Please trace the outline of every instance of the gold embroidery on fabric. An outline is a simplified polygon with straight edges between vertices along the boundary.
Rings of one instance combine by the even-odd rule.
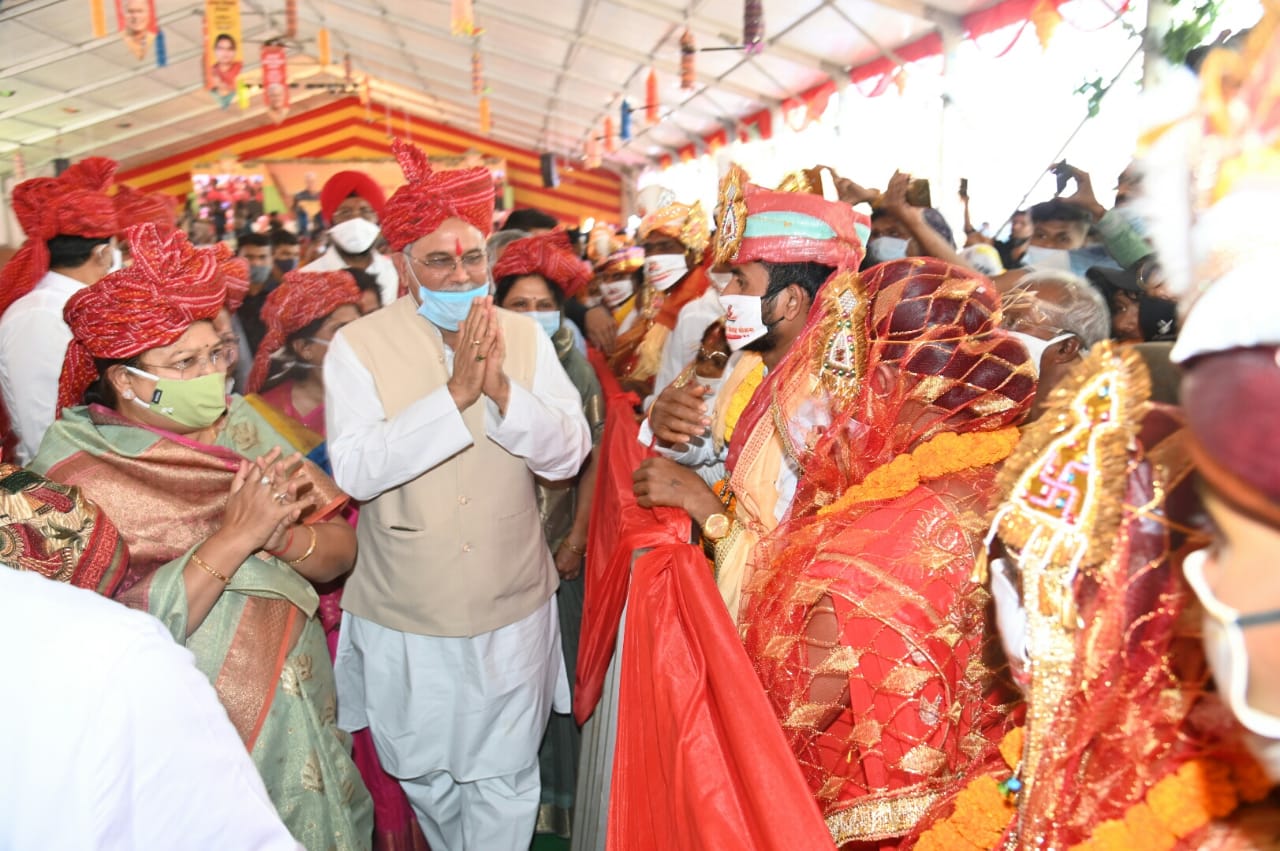
[[[231,425],[229,436],[236,449],[241,453],[245,453],[259,443],[259,437],[256,425],[250,422],[241,421]]]
[[[954,624],[945,623],[934,632],[934,637],[953,648],[963,638],[963,634]]]
[[[858,667],[862,652],[852,647],[846,646],[839,646],[828,656],[822,662],[815,671],[816,675],[831,673],[848,674]]]
[[[285,693],[291,696],[296,697],[301,696],[301,689],[298,674],[295,668],[292,664],[287,662],[281,671],[280,679],[282,687]]]
[[[932,700],[925,699],[921,699],[919,706],[918,713],[920,719],[922,723],[929,727],[935,727],[942,719],[942,698],[940,694]]]
[[[800,728],[806,728],[816,726],[819,721],[825,717],[830,710],[827,704],[803,703],[793,708],[783,723],[783,727]]]
[[[779,660],[784,659],[789,656],[799,639],[798,636],[790,635],[777,635],[770,639],[764,652],[764,657]]]
[[[872,748],[878,744],[882,735],[883,725],[872,718],[864,718],[855,725],[852,731],[851,738],[854,743],[863,748]]]
[[[969,733],[962,737],[959,746],[960,750],[971,760],[976,760],[982,757],[991,747],[991,743],[986,737],[979,733]]]
[[[910,666],[903,665],[894,669],[884,680],[882,684],[882,689],[891,693],[907,696],[914,694],[933,676],[931,672]]]
[[[314,750],[307,758],[303,766],[301,776],[303,788],[308,791],[323,793],[324,789],[324,782],[319,759],[317,754]]]
[[[940,796],[935,790],[896,795],[892,797],[858,801],[848,808],[826,816],[826,824],[837,847],[853,841],[871,842],[905,835],[913,829]]]
[[[946,766],[947,759],[945,753],[937,749],[922,743],[917,745],[905,754],[899,762],[900,767],[906,772],[927,776],[933,776]]]

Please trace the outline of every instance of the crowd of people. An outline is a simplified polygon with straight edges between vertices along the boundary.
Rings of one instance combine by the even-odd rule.
[[[707,664],[749,670],[724,710],[762,719],[759,751],[704,764],[721,797],[762,771],[794,793],[793,832],[845,849],[1264,848],[1280,844],[1280,681],[1272,669],[1280,620],[1280,480],[1274,468],[1280,376],[1280,305],[1269,281],[1280,132],[1270,87],[1280,20],[1269,13],[1247,42],[1205,62],[1185,166],[1196,174],[1192,227],[1171,238],[1147,200],[1160,181],[1187,179],[1135,160],[1105,208],[1086,172],[1061,162],[1059,195],[1012,214],[1007,238],[993,240],[965,219],[962,242],[901,172],[878,191],[822,167],[801,168],[774,189],[730,166],[714,211],[658,196],[632,235],[606,225],[573,238],[545,212],[519,209],[494,233],[494,184],[485,168],[437,171],[414,145],[393,144],[405,181],[389,198],[366,173],[338,172],[318,192],[323,254],[286,228],[246,229],[240,198],[184,228],[173,203],[115,183],[113,162],[96,156],[14,188],[13,207],[27,240],[0,270],[0,563],[0,636],[9,639],[12,695],[0,718],[16,734],[0,747],[0,847],[524,849],[536,832],[571,836],[581,747],[579,642],[592,593],[617,579],[600,572],[622,523],[675,546],[710,601],[683,616],[729,627]],[[699,712],[662,717],[689,761],[707,753]],[[731,807],[700,813],[698,791],[680,786],[645,794],[688,797],[685,819],[732,822]],[[654,680],[688,675],[670,634],[665,655],[642,660]],[[636,826],[635,784],[617,781],[611,811]],[[624,727],[664,711],[660,700],[619,705]]]

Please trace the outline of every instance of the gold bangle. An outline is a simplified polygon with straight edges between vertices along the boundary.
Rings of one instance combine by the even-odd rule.
[[[561,544],[561,548],[567,548],[572,552],[580,556],[585,556],[586,552],[585,546],[581,548],[574,546],[567,537]]]
[[[201,558],[193,551],[190,555],[190,560],[203,570],[225,585],[229,583],[229,578],[216,570]]]
[[[318,535],[314,526],[309,525],[305,527],[310,533],[310,543],[305,553],[300,557],[294,560],[287,561],[291,566],[295,567],[303,562],[312,555],[317,545]]]

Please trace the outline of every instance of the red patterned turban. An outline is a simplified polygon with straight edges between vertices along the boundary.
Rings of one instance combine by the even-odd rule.
[[[740,167],[732,166],[721,183],[716,248],[716,263],[729,265],[757,262],[784,263],[814,262],[835,268],[857,269],[865,253],[859,231],[869,234],[869,220],[855,213],[848,204],[827,201],[819,196],[804,192],[785,192],[769,190],[748,182],[747,175]]]
[[[258,392],[267,377],[271,355],[283,347],[290,336],[314,321],[326,317],[344,304],[359,305],[360,292],[352,275],[345,271],[326,272],[291,272],[285,275],[280,285],[267,296],[261,314],[267,330],[255,356],[247,387],[249,392]]]
[[[347,170],[336,173],[327,180],[321,191],[320,200],[322,214],[326,222],[331,224],[336,209],[348,198],[355,195],[367,201],[381,217],[386,203],[386,197],[381,187],[365,172]]]
[[[196,321],[213,319],[226,302],[226,278],[247,278],[247,263],[233,256],[225,245],[196,249],[180,230],[163,237],[153,224],[135,226],[127,232],[134,263],[73,294],[64,308],[64,317],[74,336],[67,350],[59,385],[59,409],[80,403],[87,388],[98,378],[94,359],[124,359],[174,342]]]
[[[644,249],[633,246],[617,250],[604,259],[595,269],[595,276],[602,278],[617,274],[636,272],[644,266]]]
[[[0,272],[0,316],[14,302],[29,293],[49,270],[50,257],[46,242],[56,236],[65,235],[106,239],[118,232],[116,209],[106,192],[114,177],[116,163],[108,158],[90,157],[73,165],[57,178],[34,178],[18,184],[13,191],[12,204],[15,215],[27,238],[19,250]]]
[[[571,298],[586,287],[592,277],[589,267],[572,252],[567,233],[563,231],[553,231],[548,233],[521,239],[509,244],[491,272],[495,281],[513,275],[519,276],[537,274],[561,290],[567,298]]]
[[[445,220],[457,217],[473,225],[486,236],[491,232],[494,206],[494,190],[491,173],[483,167],[436,172],[432,167],[425,153],[413,145],[397,140],[392,147],[406,179],[406,184],[397,189],[384,207],[381,219],[382,232],[392,250],[399,251],[409,244],[437,230]]]
[[[144,193],[120,183],[113,198],[119,230],[118,235],[122,240],[129,227],[150,222],[156,225],[161,235],[166,235],[176,228],[177,210],[176,199],[161,193]]]
[[[250,281],[247,274],[235,274],[229,273],[223,276],[226,290],[225,308],[233,315],[243,304],[249,292]],[[233,254],[225,243],[217,243],[221,260],[224,254],[229,257]],[[243,269],[247,270],[248,266],[246,261]]]

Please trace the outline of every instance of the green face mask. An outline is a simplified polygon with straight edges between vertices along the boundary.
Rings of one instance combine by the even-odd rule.
[[[126,365],[127,370],[136,375],[155,381],[156,386],[149,403],[134,397],[133,402],[180,425],[194,429],[205,428],[217,421],[226,410],[226,375],[221,372],[214,372],[192,379],[175,379],[160,377]]]

